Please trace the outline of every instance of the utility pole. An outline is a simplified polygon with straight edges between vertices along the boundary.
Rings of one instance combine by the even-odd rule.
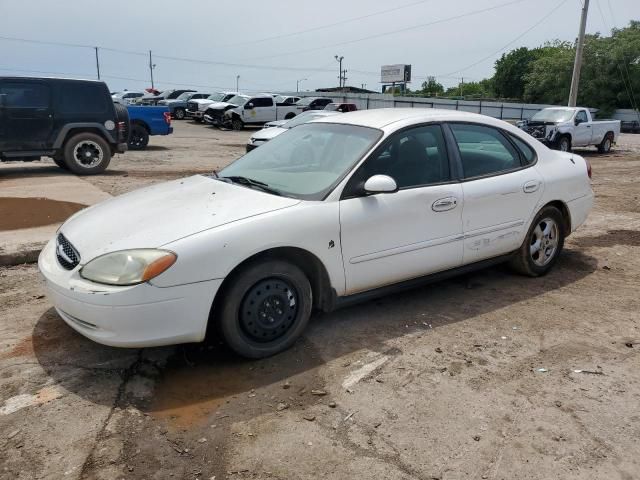
[[[346,86],[346,82],[347,78],[346,75],[347,71],[345,68],[343,71],[342,80],[342,84],[343,90]]]
[[[239,83],[240,75],[236,75],[236,93],[240,92],[239,91]]]
[[[154,84],[154,82],[153,71],[156,66],[157,65],[153,64],[152,57],[152,52],[153,51],[149,50],[149,67],[150,71],[151,87],[153,89],[155,89]]]
[[[308,80],[307,78],[303,78],[303,79],[296,80],[296,92],[299,92],[299,86],[300,82]]]
[[[461,82],[459,86],[459,95],[461,96],[463,95],[463,91],[464,79],[462,76],[461,81]]]
[[[584,0],[580,23],[579,34],[576,47],[576,51],[574,65],[569,98],[568,107],[575,107],[577,100],[578,90],[582,61],[584,42],[589,0]]]
[[[94,47],[95,51],[96,64],[97,72],[97,77],[99,81],[100,79],[100,68],[98,51],[98,47]]]
[[[334,57],[339,63],[339,88],[342,88],[343,84],[342,80],[343,80],[342,62],[344,58],[344,56],[340,56],[336,55]]]

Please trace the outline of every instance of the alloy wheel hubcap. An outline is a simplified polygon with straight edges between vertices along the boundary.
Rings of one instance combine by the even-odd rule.
[[[280,338],[288,332],[295,322],[298,312],[298,295],[296,289],[286,281],[276,278],[269,278],[256,283],[247,293],[242,302],[239,314],[240,326],[245,335],[254,341],[261,343],[268,343]]]
[[[104,153],[100,145],[93,141],[87,140],[77,144],[74,148],[73,155],[75,162],[80,166],[84,168],[91,168],[101,163],[104,157]]]
[[[559,231],[557,223],[552,218],[543,218],[532,232],[530,244],[530,256],[534,263],[539,266],[545,266],[552,260],[556,253],[558,247],[559,237]]]

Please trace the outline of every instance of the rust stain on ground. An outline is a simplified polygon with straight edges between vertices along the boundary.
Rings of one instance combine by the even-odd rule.
[[[44,226],[62,222],[78,211],[86,207],[86,205],[78,203],[54,200],[46,198],[23,197],[0,197],[0,231],[5,231]]]
[[[34,344],[34,339],[32,336],[28,336],[21,339],[11,348],[6,352],[0,354],[0,360],[12,358],[25,357],[35,357]],[[51,337],[47,336],[38,336],[36,340],[38,344],[38,349],[47,351],[59,345],[60,341],[60,338],[56,336]]]

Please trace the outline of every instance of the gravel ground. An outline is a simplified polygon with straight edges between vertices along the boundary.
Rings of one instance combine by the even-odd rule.
[[[585,151],[593,165],[596,205],[585,226],[567,240],[566,249],[553,272],[540,279],[518,277],[501,266],[315,317],[306,335],[291,350],[270,359],[252,362],[238,359],[217,344],[126,351],[97,345],[72,332],[60,319],[45,296],[34,264],[0,270],[0,479],[67,478],[98,479],[346,479],[632,479],[640,477],[640,298],[637,291],[640,284],[640,136],[622,135],[617,151],[605,156]],[[150,150],[117,157],[107,173],[89,180],[113,195],[156,182],[220,168],[242,153],[250,132],[223,132],[187,122],[175,122],[175,135],[152,139]],[[0,176],[65,175],[58,168],[46,165],[13,164],[0,170]]]

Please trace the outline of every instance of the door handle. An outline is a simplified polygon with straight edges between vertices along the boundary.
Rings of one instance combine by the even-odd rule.
[[[446,197],[441,199],[436,200],[432,205],[432,210],[436,212],[441,212],[451,210],[456,207],[458,202],[457,198],[453,197]]]
[[[534,180],[533,181],[529,181],[524,184],[523,187],[523,191],[526,193],[532,193],[536,192],[539,188],[541,184],[541,182]]]

